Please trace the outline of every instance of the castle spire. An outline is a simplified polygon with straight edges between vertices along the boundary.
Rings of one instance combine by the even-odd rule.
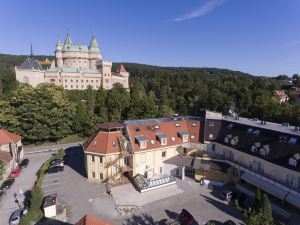
[[[69,33],[68,32],[64,43],[66,46],[66,44],[70,44],[71,46],[72,42],[72,41]]]
[[[31,42],[30,56],[30,58],[33,58],[34,57],[32,44]]]
[[[99,48],[99,46],[97,41],[94,35],[93,35],[91,40],[89,48],[93,47],[94,48]]]

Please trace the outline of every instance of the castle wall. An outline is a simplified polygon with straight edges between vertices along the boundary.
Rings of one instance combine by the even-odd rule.
[[[44,79],[44,71],[32,70],[21,70],[15,69],[16,75],[16,80],[22,83],[28,84],[32,86],[32,87],[36,87],[37,85],[45,82]]]

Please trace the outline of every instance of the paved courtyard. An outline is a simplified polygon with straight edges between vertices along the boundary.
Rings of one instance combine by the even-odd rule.
[[[236,221],[239,225],[241,222],[241,215],[238,211],[212,195],[207,188],[201,188],[199,184],[188,178],[185,181],[177,180],[177,185],[173,185],[140,194],[131,184],[128,184],[112,188],[113,197],[108,195],[105,190],[104,184],[99,183],[97,184],[88,182],[85,178],[85,173],[82,149],[78,148],[70,148],[66,150],[67,161],[64,172],[53,175],[47,175],[45,179],[44,186],[45,194],[58,193],[58,199],[68,205],[68,223],[76,223],[84,214],[89,214],[116,224],[157,224],[166,220],[176,218],[181,209],[185,208],[191,211],[200,224],[211,219],[216,219],[220,221],[224,221],[230,219]],[[116,205],[135,205],[140,207],[132,214],[120,215],[116,209]]]

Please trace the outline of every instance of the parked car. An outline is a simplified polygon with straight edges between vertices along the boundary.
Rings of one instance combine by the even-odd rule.
[[[182,209],[181,213],[179,214],[178,219],[181,225],[198,225],[198,223],[193,217],[186,209]]]
[[[6,194],[6,192],[1,190],[0,193],[0,203]]]
[[[21,217],[27,213],[27,210],[19,209],[15,211],[14,211],[11,216],[9,220],[9,225],[18,225],[20,221]]]
[[[19,168],[22,169],[27,167],[29,163],[29,159],[25,159],[19,164]]]
[[[6,190],[10,188],[14,182],[16,180],[14,179],[9,179],[5,181],[2,183],[0,190],[1,189],[2,190]]]
[[[15,178],[19,176],[21,172],[21,169],[19,168],[15,168],[17,169],[12,170],[9,176],[10,180],[12,178]]]
[[[237,196],[237,193],[233,192],[235,191],[227,190],[223,190],[221,194],[221,199],[225,200],[226,201],[230,201]]]
[[[50,167],[47,169],[47,173],[55,173],[64,171],[64,167],[60,166],[53,166],[55,167]]]
[[[64,166],[64,161],[61,159],[55,159],[51,161],[50,164],[51,167],[56,166]]]

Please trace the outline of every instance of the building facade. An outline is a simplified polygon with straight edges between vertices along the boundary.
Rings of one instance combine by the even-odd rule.
[[[112,62],[103,60],[102,53],[95,37],[93,36],[89,45],[89,46],[78,44],[73,44],[73,43],[69,34],[68,33],[63,44],[59,40],[56,45],[55,55],[55,59],[49,68],[43,69],[39,61],[34,58],[32,50],[30,57],[25,60],[19,67],[15,67],[16,77],[17,80],[22,83],[28,84],[35,87],[39,84],[44,83],[57,85],[70,90],[82,90],[86,89],[90,86],[94,89],[98,89],[102,87],[105,89],[111,89],[115,83],[121,83],[125,89],[129,88],[128,78],[129,80],[129,74],[122,64],[116,73],[112,71]]]
[[[22,141],[21,143],[22,137],[19,136],[8,131],[0,129],[0,160],[4,161],[7,167],[7,172],[9,172],[13,169],[16,168],[23,158],[24,153],[23,150]]]
[[[120,178],[126,174],[135,180],[137,176],[141,179],[156,179],[166,176],[180,176],[183,180],[186,175],[190,175],[200,182],[211,182],[218,184],[243,181],[255,187],[259,187],[266,192],[299,208],[300,208],[300,127],[287,125],[287,123],[279,124],[253,119],[231,116],[225,116],[219,113],[207,112],[205,117],[177,117],[127,121],[115,124],[101,124],[99,130],[84,144],[86,168],[89,180],[104,182]]]

